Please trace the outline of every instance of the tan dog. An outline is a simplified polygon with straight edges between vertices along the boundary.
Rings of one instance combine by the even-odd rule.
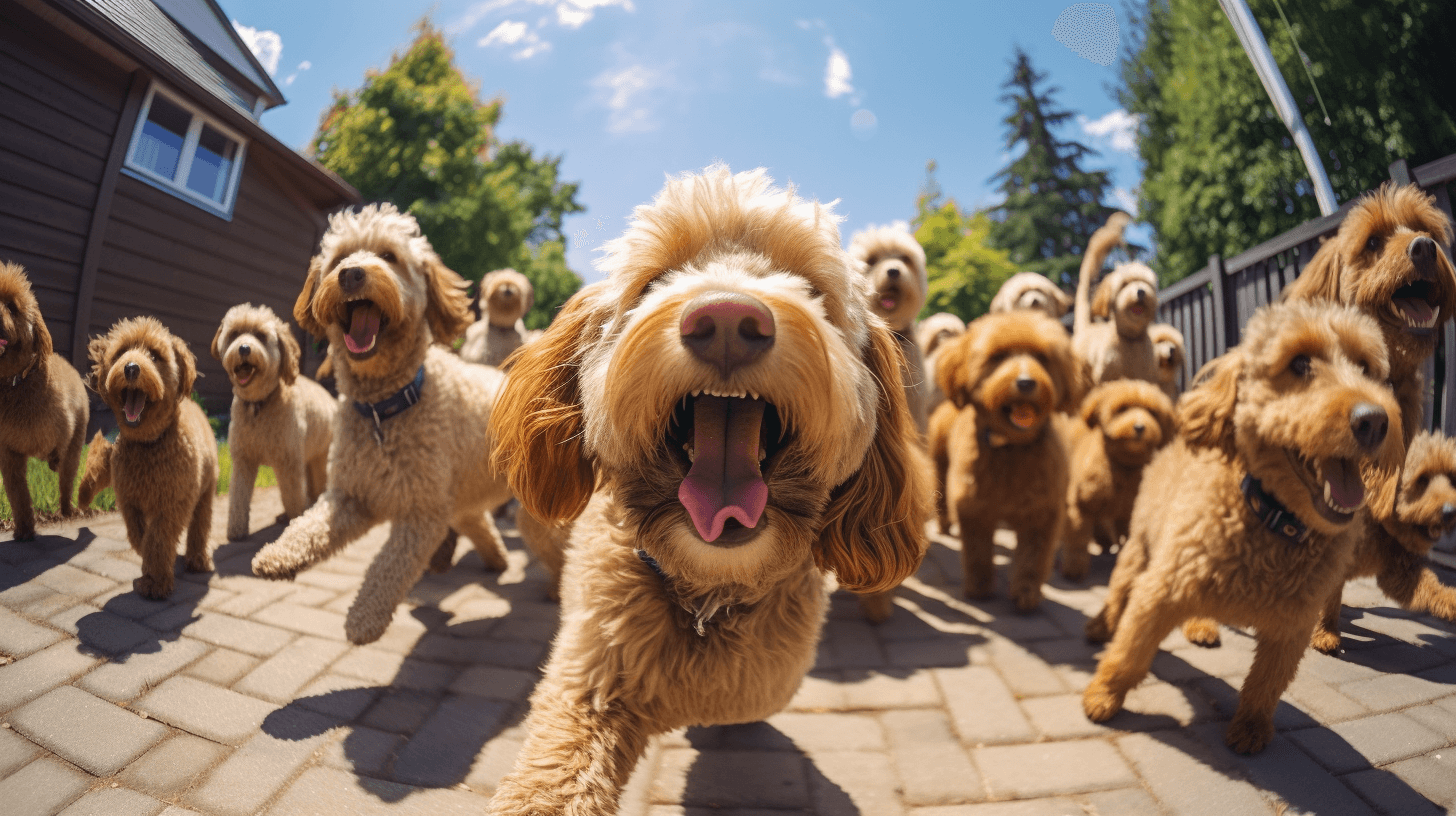
[[[329,453],[329,484],[317,502],[253,558],[253,572],[261,577],[284,579],[333,554],[381,522],[391,523],[390,536],[370,567],[345,622],[346,636],[356,644],[378,639],[451,527],[469,537],[488,569],[505,569],[505,550],[488,513],[511,498],[505,482],[490,465],[487,426],[503,376],[496,369],[466,364],[435,342],[452,342],[469,322],[464,280],[441,263],[413,217],[386,203],[334,214],[295,306],[294,318],[309,333],[328,338],[341,404]]]
[[[924,376],[927,387],[926,409],[928,415],[932,415],[946,397],[940,388],[936,374],[936,368],[939,350],[951,340],[964,334],[966,329],[966,324],[962,319],[953,314],[942,312],[931,316],[920,322],[917,332],[916,340],[924,360]]]
[[[1073,346],[1076,353],[1088,365],[1093,385],[1125,377],[1161,383],[1154,347],[1147,331],[1157,313],[1157,280],[1152,270],[1140,263],[1121,264],[1101,280],[1094,295],[1089,299],[1091,279],[1100,269],[1111,250],[1123,240],[1123,230],[1132,219],[1126,213],[1116,212],[1091,238],[1080,268],[1074,315]]]
[[[1361,513],[1357,522],[1361,529],[1346,580],[1375,575],[1379,588],[1406,610],[1431,613],[1448,621],[1456,621],[1456,589],[1441,583],[1431,569],[1426,555],[1443,534],[1456,527],[1456,439],[1423,431],[1410,443],[1402,473],[1393,516],[1384,522],[1376,522],[1367,511]],[[1340,648],[1339,619],[1343,583],[1331,594],[1310,645],[1323,652],[1336,653]]]
[[[1021,309],[1041,310],[1050,317],[1060,320],[1072,307],[1073,300],[1046,276],[1032,272],[1021,272],[1012,276],[1003,283],[990,303],[988,311],[992,313],[1001,313]]]
[[[1394,501],[1362,484],[1361,460],[1375,460],[1381,469],[1397,470],[1400,463],[1399,411],[1385,381],[1389,369],[1383,340],[1375,321],[1355,309],[1328,304],[1286,303],[1258,310],[1248,323],[1241,346],[1209,364],[1179,404],[1181,435],[1148,465],[1134,507],[1129,538],[1120,552],[1104,609],[1087,623],[1087,638],[1095,642],[1113,638],[1083,696],[1084,710],[1093,722],[1103,722],[1120,710],[1126,693],[1144,677],[1164,637],[1183,620],[1201,616],[1258,631],[1255,657],[1225,740],[1237,752],[1261,751],[1273,736],[1273,714],[1280,695],[1292,680],[1326,598],[1345,580],[1357,535],[1356,512],[1360,506]]]
[[[1153,344],[1158,373],[1157,383],[1171,400],[1176,401],[1179,391],[1177,378],[1186,363],[1185,341],[1181,331],[1171,324],[1155,323],[1148,328],[1148,334]]]
[[[481,280],[479,300],[487,315],[468,327],[459,354],[464,361],[501,367],[508,356],[525,342],[528,334],[521,319],[534,305],[534,290],[528,278],[510,268],[490,272]]]
[[[548,522],[576,517],[561,584],[562,622],[545,675],[533,694],[525,747],[491,802],[492,814],[610,814],[650,736],[686,725],[748,722],[768,717],[789,702],[813,662],[826,608],[825,573],[834,572],[846,589],[885,590],[916,570],[925,550],[928,480],[914,464],[919,446],[905,403],[895,339],[868,310],[853,262],[841,248],[834,214],[774,187],[762,170],[735,175],[720,165],[669,181],[651,205],[638,207],[627,233],[606,245],[606,280],[586,287],[570,300],[541,339],[521,349],[494,418],[498,458],[525,509]]]
[[[1173,403],[1156,385],[1136,380],[1118,380],[1097,386],[1082,400],[1079,418],[1068,418],[1059,425],[1071,458],[1069,489],[1067,495],[1067,525],[1062,539],[1060,571],[1067,579],[1079,581],[1086,576],[1089,566],[1089,542],[1095,538],[1105,553],[1126,534],[1144,468],[1158,450],[1172,439],[1177,427]]]
[[[217,443],[202,408],[190,398],[196,375],[195,358],[187,345],[152,317],[128,318],[115,324],[107,335],[90,340],[91,382],[119,420],[119,438],[113,447],[98,430],[88,451],[86,473],[81,485],[81,502],[85,507],[102,488],[113,486],[130,545],[142,558],[143,575],[132,582],[136,593],[157,600],[169,596],[174,588],[174,567],[178,538],[186,531],[186,569],[196,573],[213,569],[208,543],[211,528],[212,504],[218,477]]]
[[[925,434],[928,414],[929,386],[926,380],[924,360],[916,339],[915,320],[924,305],[928,287],[925,252],[913,235],[896,227],[873,227],[853,234],[848,252],[861,266],[871,311],[885,320],[900,346],[906,365],[905,377],[907,402],[918,430]]]
[[[53,352],[51,337],[22,266],[0,262],[0,473],[15,522],[15,540],[27,541],[35,537],[35,515],[27,477],[27,458],[43,459],[58,474],[60,489],[59,511],[64,517],[74,514],[73,493],[89,416],[89,405],[81,377],[66,360]]]
[[[248,537],[250,501],[259,466],[267,465],[275,470],[285,515],[291,520],[302,514],[323,491],[326,482],[328,455],[338,403],[320,384],[299,375],[300,349],[288,325],[268,307],[243,304],[232,307],[225,315],[212,342],[211,354],[223,364],[234,392],[228,438],[232,464],[227,535],[230,541]]]
[[[1064,523],[1069,474],[1067,451],[1051,424],[1054,412],[1075,410],[1085,389],[1083,369],[1073,355],[1066,332],[1059,322],[1033,310],[984,315],[971,323],[966,334],[942,349],[937,376],[948,398],[931,422],[931,451],[945,504],[940,513],[942,530],[947,528],[951,512],[959,524],[965,595],[971,598],[989,598],[994,587],[992,537],[998,522],[1004,522],[1016,533],[1017,543],[1011,565],[1010,592],[1017,610],[1033,611],[1042,600],[1041,585],[1049,575]]]

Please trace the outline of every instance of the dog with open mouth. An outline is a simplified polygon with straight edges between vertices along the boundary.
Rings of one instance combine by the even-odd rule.
[[[1091,237],[1080,267],[1078,288],[1074,302],[1073,350],[1088,365],[1093,385],[1127,377],[1160,384],[1161,380],[1153,343],[1148,331],[1156,316],[1158,307],[1156,276],[1148,266],[1135,262],[1123,263],[1102,278],[1091,295],[1091,280],[1101,268],[1110,252],[1123,241],[1123,231],[1132,219],[1126,213],[1116,212]]]
[[[916,570],[926,547],[928,472],[906,404],[896,339],[866,303],[855,263],[843,249],[832,210],[774,186],[762,169],[736,174],[717,164],[698,174],[671,178],[651,204],[638,207],[626,234],[608,243],[600,266],[608,278],[583,289],[568,302],[543,336],[520,350],[493,420],[497,457],[524,509],[549,524],[573,518],[561,586],[562,623],[543,678],[532,696],[525,747],[491,802],[491,814],[615,814],[619,793],[652,735],[686,725],[752,722],[787,705],[813,661],[827,605],[826,573],[853,591],[884,591]]]
[[[213,501],[219,473],[216,441],[204,411],[191,397],[196,377],[196,360],[188,345],[153,317],[126,318],[113,326],[107,335],[90,340],[91,383],[119,420],[119,435],[113,446],[98,430],[90,447],[80,495],[84,507],[103,488],[112,486],[131,546],[142,558],[142,575],[133,581],[134,590],[143,597],[160,600],[173,592],[177,541],[186,530],[185,567],[190,572],[208,572],[213,568],[209,546]]]
[[[534,289],[529,279],[512,269],[507,268],[487,273],[480,282],[478,301],[486,314],[466,329],[459,356],[468,362],[489,365],[500,368],[508,357],[525,342],[527,333],[522,319],[534,304]]]
[[[239,540],[249,536],[249,508],[259,466],[271,466],[276,475],[285,516],[290,520],[302,514],[323,491],[327,476],[328,453],[339,404],[321,385],[299,374],[301,350],[287,323],[266,306],[239,304],[227,311],[211,344],[211,354],[224,365],[234,393],[228,437],[232,468],[229,496],[228,540]]]
[[[1045,275],[1033,272],[1020,272],[1010,277],[999,287],[988,308],[989,313],[1001,313],[1021,309],[1038,310],[1059,321],[1072,307],[1073,300]]]
[[[1070,464],[1063,440],[1053,427],[1053,414],[1075,411],[1086,389],[1085,369],[1072,352],[1069,338],[1061,323],[1037,311],[1021,310],[981,316],[968,326],[966,334],[942,349],[936,373],[947,398],[931,421],[930,445],[940,490],[939,511],[942,533],[948,531],[952,515],[959,527],[965,596],[975,599],[990,598],[994,588],[993,533],[1002,521],[1016,533],[1016,547],[1011,561],[1010,596],[1018,611],[1031,611],[1038,607],[1064,525]]]
[[[35,537],[34,507],[26,474],[28,458],[42,459],[58,474],[60,489],[59,511],[63,517],[74,514],[73,494],[89,417],[89,405],[81,376],[67,360],[54,353],[51,337],[25,271],[19,264],[0,262],[0,472],[12,512],[15,540],[27,541]]]
[[[898,227],[872,227],[858,232],[851,237],[849,253],[860,265],[871,311],[883,319],[894,334],[904,357],[907,402],[919,432],[925,433],[928,417],[929,386],[926,380],[924,359],[916,340],[916,319],[925,303],[928,285],[925,252],[912,234]]]
[[[1166,634],[1185,620],[1200,618],[1255,629],[1258,647],[1225,740],[1234,751],[1248,754],[1262,750],[1274,735],[1273,714],[1280,695],[1291,682],[1327,598],[1345,579],[1359,534],[1357,511],[1366,505],[1387,506],[1395,500],[1387,479],[1364,479],[1361,464],[1371,462],[1376,473],[1399,470],[1402,458],[1400,414],[1386,381],[1390,364],[1377,322],[1352,306],[1296,301],[1261,308],[1249,319],[1241,345],[1206,366],[1179,404],[1180,435],[1145,468],[1126,541],[1118,556],[1104,608],[1085,625],[1089,641],[1110,642],[1083,697],[1084,711],[1093,722],[1105,722],[1121,709],[1126,694],[1144,678]]]
[[[413,216],[385,203],[333,214],[294,308],[294,318],[310,335],[327,337],[341,403],[328,456],[328,485],[316,502],[252,559],[254,575],[283,580],[333,554],[381,522],[390,522],[390,535],[370,566],[345,622],[346,636],[356,644],[377,640],[451,528],[469,537],[488,570],[504,570],[507,554],[489,513],[510,499],[509,487],[490,462],[489,419],[504,376],[497,369],[465,363],[438,343],[452,343],[470,322],[465,282],[439,260]]]

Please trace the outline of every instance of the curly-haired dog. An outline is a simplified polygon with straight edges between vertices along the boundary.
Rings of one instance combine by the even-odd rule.
[[[35,516],[27,478],[27,458],[43,459],[59,475],[61,515],[74,514],[73,493],[89,415],[89,405],[81,377],[66,360],[53,352],[51,337],[22,266],[0,262],[0,474],[13,515],[16,540],[31,540],[35,534]]]
[[[1148,333],[1153,344],[1158,373],[1158,384],[1170,399],[1176,401],[1179,391],[1177,379],[1186,362],[1186,353],[1184,337],[1176,327],[1170,324],[1156,323],[1148,327]]]
[[[1273,713],[1279,698],[1292,679],[1326,599],[1345,578],[1357,535],[1356,512],[1361,506],[1392,501],[1362,482],[1361,461],[1374,460],[1380,469],[1397,470],[1400,464],[1399,413],[1386,381],[1389,366],[1380,330],[1372,319],[1352,307],[1296,302],[1262,308],[1249,320],[1241,346],[1209,364],[1179,404],[1180,435],[1147,466],[1134,507],[1129,537],[1119,553],[1104,609],[1086,623],[1089,641],[1112,640],[1083,696],[1084,712],[1097,723],[1118,712],[1128,691],[1145,676],[1163,638],[1182,621],[1200,616],[1255,630],[1258,647],[1225,740],[1236,752],[1259,752],[1273,736]]]
[[[619,793],[651,736],[683,725],[752,722],[778,711],[789,701],[812,663],[826,608],[825,572],[856,592],[885,590],[915,571],[924,552],[929,478],[915,464],[920,446],[905,403],[895,338],[867,309],[857,268],[840,246],[836,218],[827,208],[775,188],[762,170],[734,175],[721,165],[670,180],[651,205],[638,207],[626,234],[608,244],[602,266],[609,276],[572,297],[543,337],[520,351],[495,415],[496,453],[525,509],[548,522],[575,517],[561,585],[562,626],[526,723],[528,737],[513,772],[501,782],[490,805],[492,814],[615,814]]]
[[[1456,439],[1423,431],[1410,443],[1402,472],[1393,516],[1381,523],[1364,511],[1357,522],[1361,528],[1347,580],[1374,575],[1381,590],[1405,609],[1433,614],[1448,621],[1456,621],[1456,588],[1442,584],[1430,568],[1426,555],[1443,534],[1456,527]],[[1340,650],[1339,619],[1343,583],[1332,592],[1310,645],[1327,654]]]
[[[268,307],[242,303],[227,311],[212,341],[211,354],[222,363],[234,390],[228,439],[232,465],[227,536],[235,541],[247,537],[250,502],[258,468],[266,464],[275,470],[285,515],[291,520],[302,514],[322,493],[326,480],[328,455],[338,403],[321,385],[299,374],[300,349],[288,325]]]
[[[1390,355],[1390,375],[1402,412],[1402,426],[1406,445],[1423,426],[1423,379],[1420,366],[1433,354],[1443,326],[1456,312],[1456,272],[1442,248],[1452,241],[1452,223],[1432,196],[1415,187],[1387,183],[1360,198],[1341,223],[1338,233],[1322,245],[1298,278],[1283,291],[1284,299],[1324,299],[1357,306],[1379,321]]]
[[[389,538],[368,569],[361,588],[346,617],[345,634],[354,643],[370,643],[382,635],[399,604],[419,578],[450,528],[468,535],[488,569],[505,569],[506,554],[489,512],[511,498],[504,480],[491,465],[487,431],[492,405],[504,378],[495,368],[466,364],[436,342],[451,342],[470,322],[464,281],[440,261],[412,216],[386,203],[334,214],[295,306],[294,318],[308,333],[328,338],[338,390],[347,403],[340,406],[328,463],[329,484],[317,502],[253,557],[254,574],[282,580],[333,554],[381,522],[391,523]]]
[[[1070,458],[1070,479],[1067,497],[1067,524],[1062,538],[1060,572],[1070,580],[1083,580],[1089,568],[1089,542],[1095,538],[1105,553],[1126,534],[1145,465],[1159,449],[1171,440],[1177,428],[1173,402],[1155,385],[1138,380],[1117,380],[1097,386],[1083,399],[1078,416],[1059,423]]]
[[[512,269],[507,268],[488,273],[480,283],[479,302],[484,306],[485,316],[468,327],[458,355],[465,361],[500,367],[509,355],[525,342],[528,335],[521,318],[533,307],[534,289],[528,278]]]
[[[927,388],[926,410],[928,419],[945,399],[944,392],[940,389],[935,373],[939,350],[951,340],[964,334],[966,329],[966,324],[962,319],[953,314],[943,312],[932,315],[919,323],[916,334],[917,343],[924,360],[924,376]]]
[[[1060,320],[1072,306],[1073,300],[1046,276],[1032,272],[1021,272],[1012,276],[1003,283],[990,303],[988,311],[992,313],[1001,313],[1021,309],[1029,309],[1042,311],[1052,318]]]
[[[174,566],[178,538],[186,531],[186,568],[197,573],[212,570],[208,542],[218,474],[217,442],[202,408],[190,397],[196,376],[196,360],[186,343],[152,317],[128,318],[115,324],[107,335],[90,340],[91,382],[119,420],[119,437],[113,446],[98,431],[92,443],[81,488],[83,507],[104,487],[113,487],[131,547],[143,558],[142,574],[132,585],[143,598],[165,599],[174,588]]]
[[[994,588],[992,537],[998,522],[1004,522],[1016,533],[1017,545],[1011,562],[1010,593],[1017,610],[1030,611],[1038,607],[1064,525],[1069,473],[1067,450],[1052,425],[1053,413],[1074,411],[1085,391],[1085,371],[1073,354],[1063,325],[1040,312],[1016,311],[982,316],[969,325],[967,333],[942,349],[937,375],[947,399],[931,423],[931,449],[945,506],[940,515],[943,530],[952,513],[959,525],[965,594],[971,598],[987,598]]]
[[[1088,364],[1093,384],[1124,378],[1160,383],[1158,364],[1148,329],[1157,314],[1156,276],[1147,266],[1134,262],[1120,265],[1100,281],[1094,294],[1089,298],[1091,281],[1113,248],[1122,242],[1123,230],[1131,220],[1126,213],[1116,212],[1092,236],[1081,264],[1074,311],[1073,350]]]
[[[923,356],[916,340],[915,320],[924,305],[927,293],[927,277],[925,253],[918,241],[906,230],[891,226],[870,228],[855,233],[850,240],[849,253],[861,266],[871,311],[882,318],[894,334],[905,360],[906,398],[914,421],[922,435],[926,430],[929,393]]]

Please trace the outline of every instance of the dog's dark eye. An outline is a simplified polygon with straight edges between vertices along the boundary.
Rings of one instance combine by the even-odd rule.
[[[380,253],[379,257],[387,263],[396,263],[397,261],[395,254],[386,250],[385,252]]]
[[[1298,376],[1303,377],[1309,376],[1311,367],[1311,360],[1309,356],[1301,354],[1293,358],[1289,365],[1289,370]]]
[[[1383,245],[1383,238],[1380,236],[1372,236],[1367,241],[1365,245],[1366,250],[1370,252],[1378,252]]]
[[[149,349],[147,352],[150,359],[154,362],[159,362],[159,355],[155,350]]]

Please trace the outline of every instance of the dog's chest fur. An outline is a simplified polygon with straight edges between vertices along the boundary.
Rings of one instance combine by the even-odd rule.
[[[73,368],[57,355],[53,355],[46,366],[38,368],[12,386],[9,377],[0,383],[0,449],[12,450],[29,457],[44,458],[64,447],[73,435],[77,424],[86,422],[82,415],[86,402],[84,386]]]
[[[322,387],[310,380],[300,378],[290,385],[280,382],[275,393],[256,407],[235,395],[232,406],[228,440],[231,454],[262,465],[275,466],[311,459],[317,454],[326,452],[332,437],[333,412],[337,405]]]
[[[1040,436],[1028,444],[996,444],[981,431],[987,423],[975,407],[961,411],[951,432],[948,486],[949,499],[954,502],[968,501],[982,510],[975,515],[991,512],[1005,522],[1026,515],[1038,517],[1045,515],[1045,502],[1028,501],[1028,496],[1053,495],[1065,498],[1069,476],[1069,463],[1064,445],[1048,422]]]
[[[184,398],[179,405],[176,421],[152,442],[139,442],[122,437],[118,439],[112,454],[111,473],[118,504],[145,514],[161,514],[179,506],[191,506],[204,482],[215,482],[217,467],[217,450],[210,426],[200,407],[190,400]],[[204,476],[209,468],[215,477],[207,481]]]
[[[1123,378],[1138,379],[1158,383],[1158,368],[1155,349],[1145,331],[1134,339],[1125,338],[1118,333],[1113,322],[1093,324],[1082,338],[1073,336],[1074,350],[1089,363],[1093,383],[1097,384]]]

